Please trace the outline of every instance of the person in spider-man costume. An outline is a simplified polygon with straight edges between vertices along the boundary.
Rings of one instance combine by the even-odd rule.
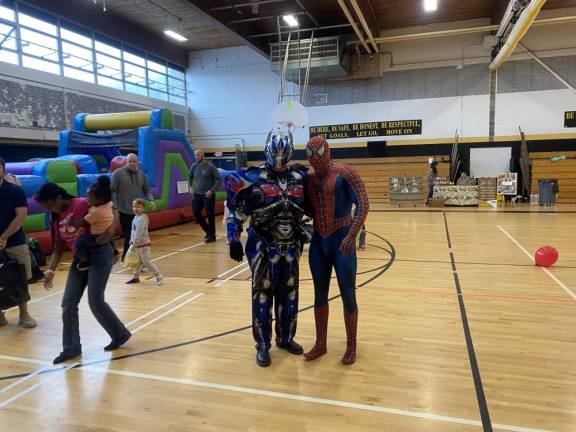
[[[347,348],[341,360],[343,364],[348,365],[356,361],[356,344],[358,309],[355,295],[357,262],[355,249],[357,236],[363,226],[369,210],[368,198],[362,181],[357,171],[348,165],[336,164],[331,161],[329,143],[322,137],[317,136],[310,139],[306,147],[307,157],[314,170],[308,177],[307,196],[314,220],[314,232],[309,251],[309,262],[314,284],[315,297],[314,310],[316,329],[316,342],[312,349],[303,355],[308,360],[313,360],[327,353],[327,329],[329,312],[328,295],[332,269],[335,270],[344,308],[344,318],[347,337]],[[356,206],[352,217],[352,204]]]
[[[244,253],[240,239],[243,223],[250,217],[250,222],[245,250],[252,274],[252,328],[257,351],[256,361],[259,366],[269,366],[271,362],[269,351],[271,347],[272,325],[272,306],[275,310],[276,346],[298,356],[303,353],[303,349],[294,339],[297,323],[299,275],[299,259],[305,243],[309,241],[311,236],[303,223],[305,183],[307,176],[306,169],[300,166],[287,166],[293,154],[292,134],[279,133],[269,135],[265,149],[266,161],[265,165],[237,171],[226,177],[225,183],[229,213],[227,220],[227,231],[231,259],[242,261]]]

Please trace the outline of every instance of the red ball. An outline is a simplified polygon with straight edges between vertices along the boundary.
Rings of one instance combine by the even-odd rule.
[[[127,160],[126,156],[115,156],[112,160],[110,164],[110,172],[113,172],[119,168],[121,168],[127,164]]]
[[[534,259],[537,266],[545,267],[549,267],[555,264],[558,259],[558,251],[554,247],[550,246],[542,246],[536,251]]]

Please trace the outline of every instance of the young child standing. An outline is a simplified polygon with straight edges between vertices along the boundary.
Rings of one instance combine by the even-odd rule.
[[[130,244],[131,247],[136,249],[140,258],[140,264],[136,269],[132,278],[125,284],[132,284],[140,282],[139,278],[142,266],[147,267],[155,276],[157,285],[162,285],[164,280],[156,265],[150,259],[151,242],[148,232],[148,227],[149,221],[148,216],[144,213],[145,209],[145,199],[138,198],[133,201],[132,207],[135,215],[132,225]]]
[[[83,219],[75,220],[70,219],[67,224],[71,227],[79,228],[89,223],[89,231],[80,236],[76,242],[76,256],[79,261],[76,268],[80,271],[86,271],[90,268],[89,260],[90,250],[94,247],[99,246],[96,239],[99,235],[105,232],[112,225],[114,218],[113,212],[112,195],[110,187],[110,178],[106,176],[100,176],[95,183],[91,185],[87,192],[86,197],[87,202],[90,207],[88,213]]]

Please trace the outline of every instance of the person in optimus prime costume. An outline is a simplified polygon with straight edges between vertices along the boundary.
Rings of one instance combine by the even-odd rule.
[[[279,133],[269,135],[265,148],[266,162],[261,168],[252,167],[232,173],[225,180],[227,195],[227,205],[230,213],[226,223],[231,259],[242,261],[244,253],[240,239],[243,223],[249,218],[248,238],[245,249],[252,273],[252,328],[257,351],[256,361],[259,366],[269,366],[271,362],[269,351],[271,347],[272,325],[272,309],[274,305],[276,321],[276,346],[298,355],[303,353],[302,347],[294,341],[297,323],[299,275],[299,259],[305,243],[311,239],[303,223],[306,171],[303,167],[287,165],[293,154],[292,135]]]
[[[323,137],[313,137],[306,146],[307,157],[315,172],[308,176],[307,197],[311,205],[314,221],[314,232],[309,251],[309,262],[314,284],[315,298],[314,309],[316,329],[316,342],[312,349],[304,355],[307,360],[313,360],[327,353],[326,339],[329,312],[328,295],[332,269],[334,267],[344,307],[344,318],[347,336],[347,348],[341,360],[346,366],[356,361],[356,342],[358,311],[355,294],[357,265],[355,248],[356,238],[364,223],[369,209],[368,199],[363,183],[355,169],[347,165],[335,164],[331,161],[329,145]],[[351,216],[352,204],[355,204],[355,214]]]

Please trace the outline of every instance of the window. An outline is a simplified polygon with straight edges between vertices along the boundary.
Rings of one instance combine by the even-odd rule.
[[[144,58],[131,53],[127,51],[124,51],[124,60],[140,66],[145,66],[145,60]]]
[[[185,89],[185,82],[171,78],[169,78],[169,92],[180,97],[185,97],[186,92]]]
[[[164,74],[166,74],[167,69],[165,65],[159,64],[159,63],[148,60],[147,63],[147,65],[148,69]]]
[[[149,97],[166,101],[168,100],[168,96],[166,93],[150,89],[149,92]]]
[[[120,80],[113,79],[105,76],[99,75],[98,76],[98,84],[102,86],[103,86],[120,90],[124,90],[123,82]]]
[[[99,75],[120,79],[122,79],[121,62],[120,60],[100,53],[96,53],[97,71]]]
[[[36,58],[23,55],[22,58],[22,62],[23,66],[47,72],[54,74],[60,74],[60,66],[58,63],[54,63],[46,61]]]
[[[22,1],[17,12],[11,6],[13,2],[0,0],[0,62],[15,64],[107,87],[184,105],[186,104],[186,93],[185,72],[183,68],[135,48],[129,47],[111,38],[98,34],[80,25],[57,18],[49,13],[38,10]]]
[[[145,96],[147,95],[147,91],[146,87],[143,87],[138,85],[132,84],[127,81],[125,84],[126,91]]]
[[[5,6],[0,5],[0,19],[3,19],[9,21],[15,21],[15,13],[12,9]]]
[[[22,49],[23,53],[38,57],[46,60],[59,61],[57,39],[28,29],[22,28],[20,32],[22,41]]]
[[[82,81],[94,83],[95,79],[94,74],[73,68],[68,67],[64,67],[64,76],[71,78],[77,79]]]
[[[130,64],[131,63],[125,63],[124,65],[125,81],[136,84],[146,87],[146,72],[144,68]]]
[[[156,72],[148,70],[148,88],[158,90],[166,93],[168,91],[167,86],[167,79],[166,75]]]
[[[89,71],[93,71],[92,51],[67,42],[62,42],[63,61],[65,65],[71,66]]]
[[[15,52],[5,50],[1,49],[3,50],[0,50],[0,62],[10,63],[14,64],[18,64],[18,54]]]
[[[61,36],[62,40],[69,41],[88,48],[92,50],[92,39],[84,35],[68,30],[65,28],[61,28]]]
[[[4,50],[7,49],[17,51],[17,44],[16,40],[17,36],[15,27],[11,25],[0,23],[0,50]]]
[[[120,59],[121,56],[121,50],[118,48],[100,41],[96,40],[95,43],[95,47],[96,51],[110,55]]]
[[[55,36],[57,35],[57,26],[42,20],[20,12],[18,16],[20,25],[32,28],[45,33]]]
[[[169,76],[183,81],[185,80],[185,76],[184,72],[173,68],[168,67],[168,74]]]

